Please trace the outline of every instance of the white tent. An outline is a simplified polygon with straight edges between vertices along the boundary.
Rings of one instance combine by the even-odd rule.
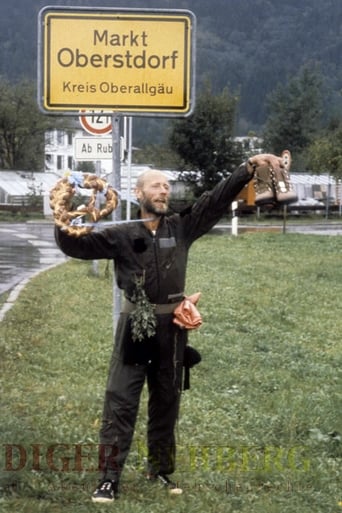
[[[314,175],[306,173],[295,173],[291,173],[291,179],[297,194],[299,200],[313,198],[319,200],[324,200],[328,196],[336,201],[340,196],[341,184],[333,177],[327,174]]]
[[[28,197],[33,194],[35,195],[42,196],[47,195],[50,190],[55,184],[60,177],[56,173],[42,172],[35,172],[33,173],[25,171],[0,171],[0,204],[14,204],[19,205],[27,203]]]

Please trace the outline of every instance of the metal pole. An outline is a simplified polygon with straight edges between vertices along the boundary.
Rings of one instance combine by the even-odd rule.
[[[93,260],[92,265],[92,270],[94,275],[97,276],[99,275],[99,264],[98,260]],[[96,176],[100,177],[101,173],[101,161],[97,160],[95,164],[95,168]],[[96,201],[96,205],[95,203],[96,208],[100,208],[100,202],[99,197],[97,194]]]
[[[131,220],[131,182],[132,152],[132,117],[128,117],[128,132],[127,136],[128,140],[127,151],[128,149],[127,162],[128,173],[127,180],[127,190],[126,201],[127,205],[126,216],[127,220]]]
[[[286,203],[283,207],[283,232],[285,235],[286,231],[286,227],[287,215],[287,207]]]
[[[113,187],[119,192],[121,192],[121,173],[120,150],[120,118],[118,114],[113,114],[112,119],[112,146],[113,150],[112,155],[112,165]],[[116,283],[115,277],[114,275],[113,284],[113,328],[115,332],[121,308],[121,293]],[[121,221],[121,205],[120,203],[113,213],[113,221]]]
[[[331,187],[330,174],[328,174],[328,181],[327,190],[326,207],[326,219],[330,218],[329,217],[330,203],[331,191]]]

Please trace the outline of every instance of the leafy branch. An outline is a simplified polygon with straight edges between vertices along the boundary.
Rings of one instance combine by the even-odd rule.
[[[144,276],[135,278],[135,289],[131,298],[131,300],[135,305],[134,310],[130,313],[131,327],[133,341],[142,341],[145,337],[149,338],[154,336],[157,322],[153,306],[147,297],[144,287]]]

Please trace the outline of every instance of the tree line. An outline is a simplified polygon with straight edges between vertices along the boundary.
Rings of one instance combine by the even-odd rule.
[[[237,110],[239,106],[239,98],[226,87],[216,94],[208,80],[197,98],[196,106],[192,115],[187,118],[169,120],[167,131],[168,136],[164,144],[149,144],[133,155],[133,163],[151,163],[155,166],[181,170],[196,194],[211,187],[248,156],[243,147],[234,137]],[[274,89],[267,98],[268,114],[262,135],[264,151],[280,154],[284,149],[289,149],[293,157],[293,171],[328,172],[337,177],[342,178],[342,123],[340,117],[326,116],[324,108],[324,82],[318,69],[311,66],[304,66],[297,75]],[[13,86],[9,81],[0,80],[0,168],[5,169],[23,169],[33,171],[40,171],[44,169],[44,156],[45,132],[51,128],[66,127],[65,118],[56,118],[42,114],[37,107],[34,83],[23,81]]]
[[[305,64],[312,63],[319,66],[325,85],[324,108],[326,112],[342,112],[341,91],[342,78],[340,29],[342,14],[342,1],[337,0],[252,0],[178,0],[174,3],[170,0],[115,0],[115,8],[125,7],[175,9],[190,9],[197,18],[196,39],[196,89],[201,92],[210,76],[213,94],[218,94],[226,87],[239,98],[235,131],[237,135],[245,135],[250,129],[258,132],[263,129],[268,114],[267,97],[277,86],[288,82]],[[21,79],[36,80],[38,11],[47,4],[46,0],[17,0],[13,2],[0,2],[0,76],[9,79],[12,83]],[[164,133],[165,121],[153,119],[136,123],[136,138],[139,145],[152,138],[160,142]],[[100,6],[113,8],[113,0],[49,0],[48,5],[92,7]]]
[[[287,147],[293,155],[293,171],[328,172],[338,177],[342,176],[341,148],[342,78],[340,24],[342,13],[341,0],[241,0],[178,0],[176,9],[190,9],[197,18],[196,41],[196,107],[193,115],[185,119],[150,118],[138,117],[133,120],[133,144],[140,149],[133,154],[133,162],[181,170],[198,194],[202,188],[210,187],[245,157],[245,148],[235,140],[235,135],[256,135],[263,139],[264,150],[279,153]],[[71,118],[42,115],[36,105],[37,19],[39,10],[47,4],[45,0],[18,0],[0,5],[0,169],[44,170],[44,133],[51,128],[67,128]],[[113,7],[113,0],[51,0],[48,5],[92,7]],[[174,2],[168,0],[134,0],[128,7],[162,9],[175,9]],[[127,0],[116,0],[115,8],[127,7]]]

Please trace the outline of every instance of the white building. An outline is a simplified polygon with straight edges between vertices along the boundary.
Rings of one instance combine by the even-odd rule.
[[[234,141],[240,143],[246,156],[248,157],[257,153],[262,153],[263,151],[263,139],[259,137],[255,136],[236,136],[238,137],[234,137]]]
[[[74,157],[74,144],[75,130],[65,130],[55,129],[46,132],[45,137],[45,171],[52,172],[61,175],[67,170],[74,170],[76,167],[76,163]],[[77,131],[82,134],[81,130]]]

